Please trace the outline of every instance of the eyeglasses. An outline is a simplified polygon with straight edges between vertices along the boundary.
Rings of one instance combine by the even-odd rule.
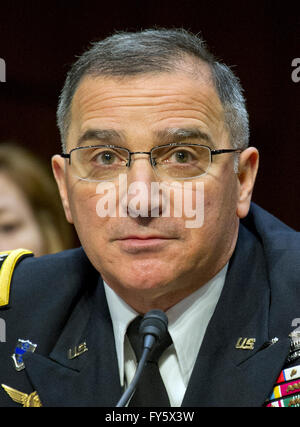
[[[196,144],[174,143],[154,147],[148,152],[139,151],[137,152],[132,152],[126,148],[113,145],[102,145],[78,147],[71,150],[68,154],[64,153],[60,155],[64,158],[69,159],[69,164],[72,170],[73,175],[82,180],[93,182],[97,182],[111,180],[118,178],[119,174],[126,173],[132,162],[132,155],[149,155],[151,165],[158,177],[165,180],[179,180],[197,178],[207,173],[212,163],[213,156],[225,153],[242,152],[240,149],[223,149],[213,150],[208,146]]]

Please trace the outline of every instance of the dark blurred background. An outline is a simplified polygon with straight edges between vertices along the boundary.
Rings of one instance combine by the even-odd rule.
[[[61,150],[55,115],[57,99],[67,71],[77,55],[89,46],[89,42],[103,38],[116,30],[138,30],[155,26],[172,27],[183,27],[197,33],[201,32],[214,54],[226,63],[233,66],[245,89],[251,124],[251,144],[260,149],[261,163],[253,200],[291,226],[300,231],[300,220],[299,216],[300,156],[299,140],[300,136],[300,84],[292,80],[292,60],[300,57],[300,2],[278,0],[260,1],[156,0],[64,1],[14,1],[0,2],[0,57],[6,61],[6,83],[0,83],[0,141],[9,139],[19,142],[50,162],[51,155]]]

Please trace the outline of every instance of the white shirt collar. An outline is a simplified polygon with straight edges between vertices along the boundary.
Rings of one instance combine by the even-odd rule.
[[[124,341],[127,329],[129,325],[139,314],[122,299],[103,281],[108,305],[112,321],[113,328],[118,362],[121,384],[122,386],[124,383]]]
[[[224,268],[214,277],[208,282],[193,293],[169,309],[166,313],[169,322],[168,327],[177,355],[183,380],[186,387],[187,385],[206,331],[209,322],[213,314],[223,288],[228,267],[227,263]]]
[[[172,338],[176,352],[183,380],[186,386],[188,382],[208,324],[213,314],[223,288],[228,267],[227,263],[224,268],[212,279],[192,294],[187,297],[171,308],[166,313],[169,323],[169,332]],[[123,300],[104,282],[104,287],[112,321],[116,348],[121,384],[124,385],[124,341],[128,325],[139,314],[133,309]]]

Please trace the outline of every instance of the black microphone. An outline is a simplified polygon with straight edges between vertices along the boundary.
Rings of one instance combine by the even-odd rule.
[[[139,330],[139,334],[143,336],[143,352],[133,379],[130,384],[121,397],[116,407],[124,407],[133,395],[135,391],[145,365],[148,359],[150,353],[158,342],[165,337],[168,332],[168,321],[167,317],[163,311],[154,309],[145,314],[140,324]]]

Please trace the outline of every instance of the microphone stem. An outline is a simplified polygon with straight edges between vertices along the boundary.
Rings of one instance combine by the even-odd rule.
[[[131,382],[130,384],[120,399],[116,406],[117,407],[122,407],[126,406],[127,403],[134,393],[138,382],[145,365],[146,362],[150,351],[150,349],[146,347],[143,351],[142,355],[137,367],[134,377]]]

